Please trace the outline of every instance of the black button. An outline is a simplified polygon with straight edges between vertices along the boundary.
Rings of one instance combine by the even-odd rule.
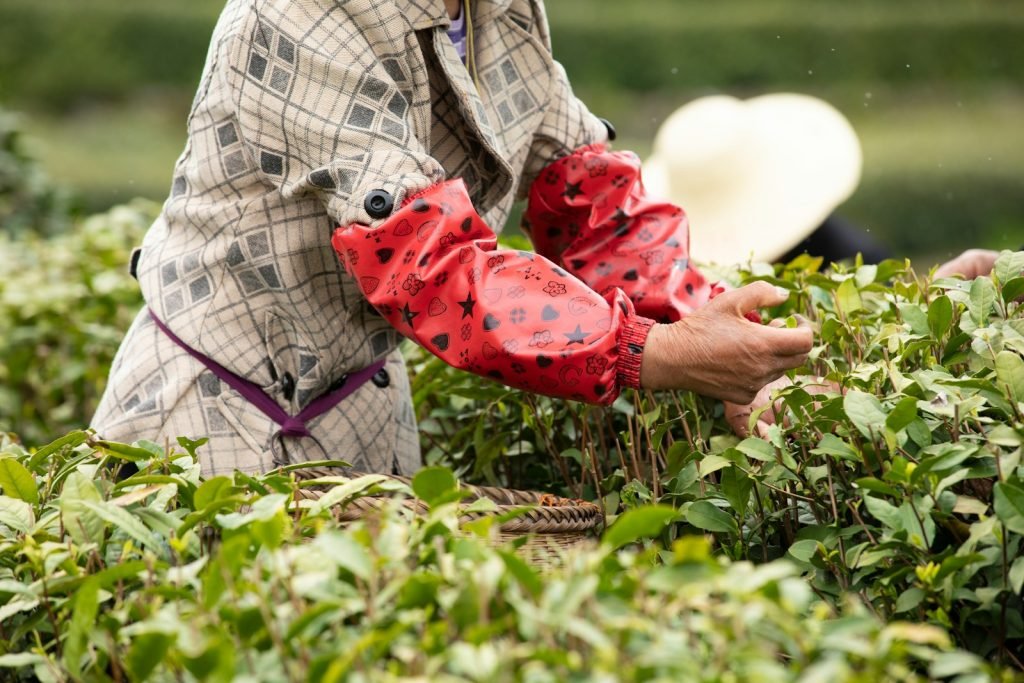
[[[372,381],[378,388],[387,388],[390,384],[390,377],[386,369],[382,368],[372,376]]]
[[[380,219],[388,217],[391,213],[394,206],[394,200],[391,194],[382,189],[376,189],[368,193],[364,202],[364,208],[369,215],[375,219]]]
[[[294,378],[290,373],[286,372],[281,379],[281,384],[283,397],[288,401],[291,401],[294,396],[295,390],[295,382]]]
[[[348,379],[348,375],[346,374],[341,377],[332,384],[329,388],[327,393],[332,393],[341,389],[346,384]]]
[[[613,124],[608,120],[604,118],[599,118],[599,120],[605,127],[607,131],[609,141],[615,141],[617,138],[617,132]]]

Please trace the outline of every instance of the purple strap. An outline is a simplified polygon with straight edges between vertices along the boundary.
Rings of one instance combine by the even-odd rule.
[[[386,361],[381,360],[360,371],[347,375],[344,384],[337,389],[313,400],[295,416],[291,416],[261,389],[258,385],[235,374],[218,363],[187,345],[177,336],[150,310],[149,314],[156,325],[172,341],[209,369],[212,373],[231,387],[274,422],[280,426],[279,434],[286,437],[307,437],[311,435],[305,423],[329,411],[354,392],[385,366]]]

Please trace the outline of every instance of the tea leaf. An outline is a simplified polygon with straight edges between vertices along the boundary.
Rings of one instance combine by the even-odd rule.
[[[940,295],[934,299],[929,306],[927,315],[929,328],[936,339],[941,339],[946,333],[949,330],[953,315],[953,306],[951,301],[947,295]]]
[[[971,286],[968,307],[972,320],[979,326],[986,325],[991,310],[997,299],[997,294],[995,286],[990,277],[979,277],[974,280]]]
[[[0,495],[0,523],[16,531],[27,533],[31,528],[34,523],[34,516],[31,508],[29,504],[20,499]]]
[[[458,488],[458,483],[452,471],[445,467],[427,467],[418,471],[412,480],[412,487],[415,494],[429,505],[433,504]]]
[[[1024,534],[1024,487],[1017,483],[1005,482],[1000,482],[994,485],[994,510],[1000,521],[1010,530],[1019,534]]]
[[[35,479],[29,470],[12,457],[0,458],[0,490],[7,495],[24,501],[31,504],[36,504],[40,501]]]
[[[662,505],[649,505],[628,510],[620,516],[610,528],[603,534],[602,543],[614,549],[633,543],[643,538],[649,538],[657,536],[669,522],[675,519],[678,513],[675,509]]]
[[[707,531],[728,533],[738,535],[739,531],[736,521],[733,517],[710,502],[705,500],[699,500],[692,504],[685,513],[685,520],[696,527]]]
[[[850,390],[844,398],[843,403],[844,411],[850,420],[866,438],[877,438],[881,436],[886,423],[887,416],[877,398],[872,395],[856,390]]]
[[[1000,384],[1006,387],[1011,398],[1015,401],[1024,401],[1024,359],[1019,355],[1010,351],[1004,350],[996,354],[995,365],[996,375]]]

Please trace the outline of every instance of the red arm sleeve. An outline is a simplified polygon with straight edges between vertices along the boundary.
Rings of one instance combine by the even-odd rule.
[[[611,152],[601,143],[581,148],[546,167],[532,184],[524,224],[538,252],[553,260],[601,294],[621,288],[635,304],[639,313],[662,322],[672,322],[704,304],[721,289],[709,282],[689,261],[688,221],[683,210],[667,202],[650,197],[642,184],[639,159],[631,152]]]
[[[408,198],[402,207],[375,228],[354,224],[336,228],[332,243],[349,273],[356,279],[369,302],[401,332],[452,365],[524,390],[553,396],[605,404],[612,402],[623,387],[638,387],[642,349],[652,321],[637,315],[630,299],[614,287],[601,296],[564,269],[535,253],[497,249],[494,233],[476,213],[462,181],[448,181]]]

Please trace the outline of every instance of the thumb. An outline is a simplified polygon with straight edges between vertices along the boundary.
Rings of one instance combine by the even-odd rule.
[[[732,311],[741,316],[758,308],[776,306],[786,301],[789,296],[789,292],[783,288],[777,287],[763,281],[758,281],[737,289],[720,294],[711,301],[709,305],[721,309]]]

